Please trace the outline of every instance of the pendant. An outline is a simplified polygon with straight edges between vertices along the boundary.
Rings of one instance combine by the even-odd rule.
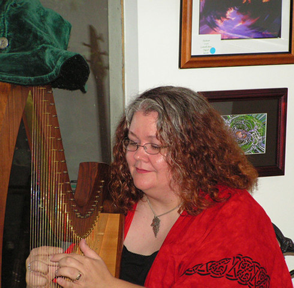
[[[156,238],[159,230],[160,224],[160,220],[156,215],[153,219],[152,223],[151,224],[152,228],[153,226],[153,231]]]

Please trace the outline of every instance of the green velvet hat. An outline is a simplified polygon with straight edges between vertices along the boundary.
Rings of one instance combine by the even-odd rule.
[[[0,81],[20,85],[36,86],[41,85],[51,84],[53,88],[58,88],[72,90],[80,89],[85,93],[85,85],[88,79],[90,73],[88,64],[82,56],[77,53],[67,51],[68,44],[71,28],[71,24],[51,9],[44,8],[38,0],[0,0]]]

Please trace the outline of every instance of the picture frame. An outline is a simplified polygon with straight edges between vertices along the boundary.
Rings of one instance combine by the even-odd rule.
[[[260,35],[252,36],[262,38],[251,38],[247,36],[237,36],[237,39],[221,39],[223,35],[215,31],[211,34],[206,34],[208,29],[214,28],[215,23],[210,23],[204,27],[202,22],[204,16],[200,6],[207,0],[181,0],[180,43],[180,68],[193,68],[214,67],[237,66],[267,65],[284,64],[289,64],[294,63],[294,26],[293,21],[294,15],[293,4],[293,0],[280,0],[281,5],[280,14],[280,33],[277,28],[273,29],[272,38],[267,38],[268,36],[265,32]],[[228,35],[242,35],[231,33],[231,29],[228,33],[224,33],[224,37]],[[275,9],[270,7],[269,13],[274,14]],[[264,29],[271,25],[266,22]],[[217,3],[217,1],[210,0],[210,3]],[[271,1],[264,1],[264,6]],[[246,0],[242,2],[251,2]],[[216,4],[209,4],[211,6]],[[221,9],[217,7],[214,9]]]
[[[285,155],[286,133],[287,105],[288,88],[274,88],[272,89],[258,89],[240,90],[218,91],[206,91],[200,92],[203,96],[207,98],[211,105],[225,118],[224,115],[230,116],[239,116],[230,118],[239,119],[239,124],[237,120],[231,120],[234,127],[232,130],[235,136],[246,135],[242,133],[248,133],[248,136],[243,137],[246,141],[241,140],[242,144],[259,146],[254,142],[257,138],[261,146],[265,146],[263,151],[253,150],[247,155],[248,159],[258,171],[259,177],[285,175]],[[248,123],[257,116],[261,118],[259,122],[261,126],[265,124],[265,128],[263,138],[256,133],[259,124],[254,124],[252,129]],[[244,115],[251,120],[240,120]],[[265,143],[260,143],[262,138]]]

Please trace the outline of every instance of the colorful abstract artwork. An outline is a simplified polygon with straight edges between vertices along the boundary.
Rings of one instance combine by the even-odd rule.
[[[221,34],[221,40],[230,39],[275,38],[281,37],[282,0],[200,0],[199,35],[210,34]]]

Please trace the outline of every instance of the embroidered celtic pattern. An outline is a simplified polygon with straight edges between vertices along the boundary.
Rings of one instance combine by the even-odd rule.
[[[260,266],[260,264],[254,261],[249,257],[238,254],[236,257],[229,258],[225,258],[218,261],[211,261],[205,264],[198,264],[186,270],[183,274],[188,276],[196,274],[203,276],[210,276],[214,278],[225,278],[232,281],[237,281],[241,285],[251,288],[270,288],[270,278],[267,274],[266,269]]]

